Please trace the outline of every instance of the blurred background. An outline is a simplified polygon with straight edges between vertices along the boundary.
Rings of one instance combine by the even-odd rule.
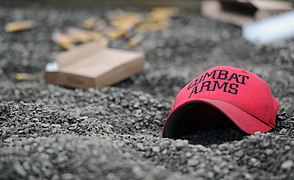
[[[101,6],[122,7],[129,6],[144,7],[167,6],[176,6],[185,8],[190,9],[195,9],[199,10],[200,8],[200,0],[147,0],[149,1],[137,0],[25,0],[21,1],[17,0],[1,0],[0,5],[5,5],[12,6],[17,5],[28,6],[38,4],[46,5],[63,6],[76,6],[80,7],[85,6]]]
[[[78,7],[89,6],[96,7],[94,6],[101,7],[99,6],[121,7],[131,6],[140,7],[146,7],[144,8],[159,6],[174,6],[181,7],[187,9],[191,9],[199,11],[201,2],[206,0],[150,0],[146,1],[140,0],[21,0],[23,1],[15,0],[1,0],[0,5],[13,6],[18,5],[25,6],[29,6],[39,4],[47,6],[53,5],[56,6],[74,6]],[[290,2],[294,4],[294,0],[279,0],[282,1],[286,1]],[[231,1],[233,0],[229,0],[227,1]]]

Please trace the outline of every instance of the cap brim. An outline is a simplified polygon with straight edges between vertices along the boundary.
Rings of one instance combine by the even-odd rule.
[[[206,99],[196,99],[198,100],[193,100],[186,103],[180,106],[173,111],[168,117],[164,125],[163,131],[162,133],[163,137],[173,137],[174,132],[173,134],[172,126],[169,126],[171,119],[173,120],[171,121],[178,121],[174,117],[176,113],[178,113],[185,104],[196,103],[205,103],[210,105],[216,108],[222,112],[235,124],[243,131],[248,134],[252,134],[259,131],[262,132],[266,132],[274,128],[262,122],[257,118],[244,111],[237,107],[228,103],[222,101]]]

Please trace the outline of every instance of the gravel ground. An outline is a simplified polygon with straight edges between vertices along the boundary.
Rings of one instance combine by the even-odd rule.
[[[231,25],[207,19],[191,12],[181,12],[180,16],[173,19],[171,27],[165,31],[146,34],[144,43],[132,50],[147,52],[147,57],[144,72],[118,84],[98,90],[90,89],[86,90],[70,89],[44,84],[42,77],[46,63],[52,61],[54,54],[60,52],[60,48],[50,41],[52,31],[80,25],[83,20],[92,16],[103,16],[108,9],[79,8],[74,9],[32,6],[28,7],[1,7],[0,9],[0,123],[1,127],[0,160],[0,179],[154,179],[294,179],[294,171],[294,40],[270,46],[255,46],[242,39],[240,29]],[[236,128],[227,128],[199,131],[192,135],[176,140],[161,138],[161,131],[172,101],[178,90],[190,80],[214,65],[228,65],[247,69],[259,75],[269,83],[274,95],[281,104],[277,117],[276,129],[264,134],[245,135]],[[38,26],[28,31],[8,34],[3,31],[5,23],[22,19],[31,19],[36,21]],[[15,84],[11,79],[11,75],[17,72],[32,73],[35,79]],[[122,39],[111,43],[112,47],[127,49]]]

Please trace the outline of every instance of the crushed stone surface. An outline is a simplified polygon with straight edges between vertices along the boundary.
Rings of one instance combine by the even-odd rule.
[[[240,28],[202,17],[195,13],[183,11],[171,21],[171,27],[161,32],[146,33],[142,44],[134,48],[128,48],[122,39],[112,42],[111,47],[146,52],[146,61],[144,71],[120,83],[99,90],[91,89],[83,90],[66,88],[44,84],[43,75],[46,63],[54,61],[54,56],[62,50],[50,40],[52,31],[72,26],[77,27],[86,19],[92,16],[103,17],[106,12],[114,9],[76,8],[63,8],[35,6],[15,7],[0,6],[0,28],[8,22],[27,19],[36,21],[37,25],[31,30],[15,33],[5,33],[2,27],[0,31],[0,179],[107,179],[111,180],[128,179],[294,179],[294,39],[274,45],[258,46],[247,42],[242,38]],[[247,135],[232,127],[199,131],[176,140],[163,138],[161,134],[163,124],[169,112],[171,104],[177,92],[190,80],[214,65],[228,65],[242,68],[256,73],[267,81],[274,95],[281,104],[277,117],[277,126],[268,133],[257,133],[253,135]],[[21,72],[33,74],[33,80],[16,83],[11,80],[12,74]],[[129,10],[140,11],[131,7]]]

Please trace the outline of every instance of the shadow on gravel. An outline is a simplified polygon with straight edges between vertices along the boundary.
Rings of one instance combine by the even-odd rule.
[[[178,110],[173,113],[166,126],[165,134],[169,137],[176,137],[188,140],[190,144],[200,144],[204,145],[219,144],[224,143],[229,141],[240,140],[247,134],[242,131],[221,111],[211,105],[204,103],[198,102],[196,103],[188,103],[184,106],[183,106]]]
[[[189,141],[189,144],[199,144],[207,146],[208,145],[217,144],[221,144],[227,142],[238,140],[240,140],[246,136],[247,134],[243,132],[236,127],[219,127],[221,128],[211,129],[200,129],[196,130],[188,135],[180,136],[179,139],[185,139]]]

